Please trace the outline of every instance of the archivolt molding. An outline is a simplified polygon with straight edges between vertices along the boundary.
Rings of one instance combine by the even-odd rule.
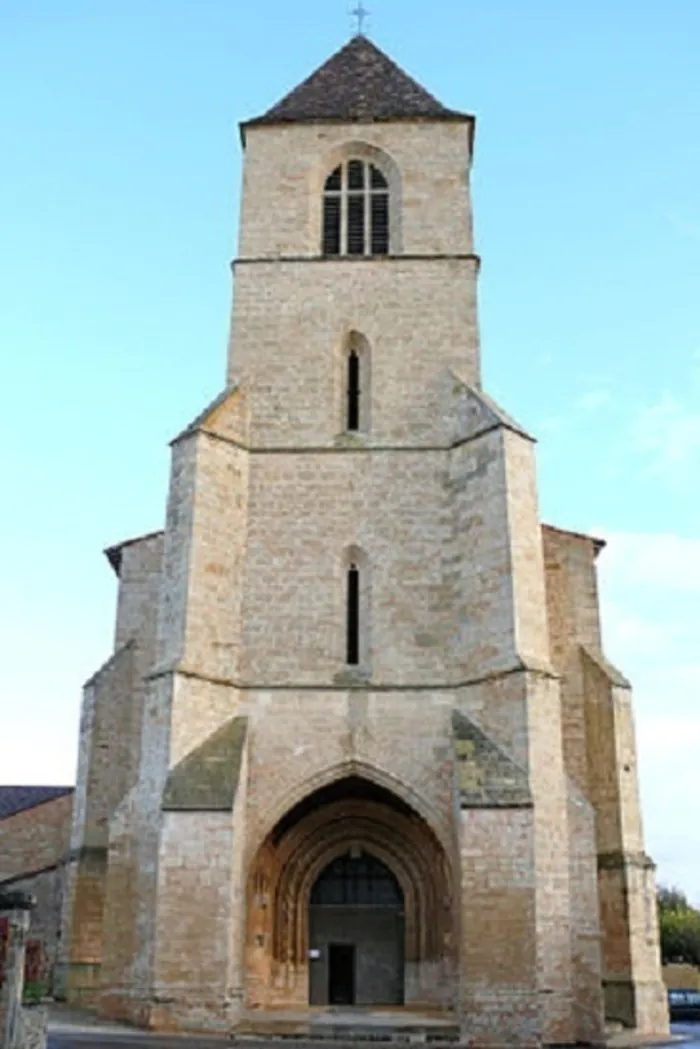
[[[249,884],[250,918],[256,928],[255,908],[264,906],[269,912],[265,921],[271,940],[271,955],[275,963],[295,967],[305,964],[308,948],[308,917],[311,892],[316,879],[331,862],[354,846],[375,856],[393,872],[403,892],[406,936],[405,955],[407,962],[440,960],[448,947],[452,918],[454,885],[449,863],[434,834],[419,816],[405,815],[380,802],[358,799],[324,804],[290,827],[278,843],[266,842],[251,873]],[[259,895],[262,884],[267,889],[264,902]]]
[[[460,874],[458,854],[453,846],[444,847],[432,824],[412,802],[412,790],[396,783],[384,771],[350,760],[310,777],[279,807],[247,870],[246,1000],[250,1008],[284,1004],[300,1006],[309,1002],[309,945],[312,890],[319,876],[335,860],[356,848],[382,862],[395,876],[403,896],[404,959],[409,1002],[434,999],[436,965],[447,981],[459,966]]]
[[[268,810],[270,814],[259,834],[249,844],[249,858],[255,857],[281,819],[305,798],[319,790],[341,780],[356,776],[385,789],[409,806],[423,819],[441,847],[449,856],[455,845],[448,828],[433,807],[426,803],[422,797],[408,785],[377,766],[356,758],[345,760],[315,773],[291,788],[287,786],[281,791],[278,799],[274,799]]]
[[[333,807],[335,812],[320,813],[300,837],[291,830],[285,855],[280,855],[282,869],[276,890],[274,955],[282,962],[298,963],[306,955],[307,915],[311,890],[318,876],[334,859],[348,850],[348,831],[352,843],[380,859],[395,875],[403,891],[407,928],[407,961],[439,956],[438,924],[428,920],[428,915],[440,908],[434,897],[434,874],[430,864],[421,860],[420,851],[410,847],[411,827],[390,812],[391,820],[404,824],[400,830],[390,825],[386,810],[362,803],[349,809],[348,805],[341,803]]]

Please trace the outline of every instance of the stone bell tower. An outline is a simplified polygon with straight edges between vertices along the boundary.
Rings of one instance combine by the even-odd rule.
[[[104,1012],[160,1028],[262,1030],[284,1023],[303,1033],[324,1008],[391,1007],[396,1015],[429,1016],[478,1045],[600,1042],[604,1033],[596,811],[618,812],[600,784],[619,759],[614,747],[589,762],[586,732],[619,731],[608,707],[618,696],[595,629],[584,636],[575,612],[594,592],[593,540],[540,525],[532,438],[481,390],[470,177],[475,119],[444,107],[363,36],[357,36],[266,114],[241,126],[245,155],[240,229],[226,389],[175,441],[165,530],[107,552],[121,580],[116,653],[87,690],[73,844],[78,858],[91,828],[91,986]],[[641,1030],[662,1030],[665,1020],[653,922],[642,929],[636,917],[607,938],[606,957],[617,958],[618,1006]],[[65,921],[67,970],[78,974],[89,950],[76,931],[85,871],[76,870]],[[613,840],[619,854],[643,863],[640,821],[628,820]],[[110,727],[132,741],[129,761],[111,761],[99,739]],[[617,874],[603,877],[608,915],[632,882]],[[637,917],[653,884],[646,875],[633,883]],[[584,668],[573,692],[568,659]],[[565,600],[561,599],[562,565],[571,573]],[[615,936],[634,947],[615,954]]]

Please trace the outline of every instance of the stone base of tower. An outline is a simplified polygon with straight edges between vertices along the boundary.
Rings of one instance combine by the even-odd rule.
[[[661,973],[661,957],[656,909],[656,892],[653,862],[643,853],[621,852],[598,856],[603,956],[603,986],[606,1022],[624,1025],[643,1037],[664,1036],[668,1034],[669,1022],[667,996]]]
[[[666,987],[660,980],[646,982],[627,980],[609,980],[604,982],[605,1015],[608,1022],[621,1024],[626,1028],[634,1029],[636,1035],[647,1037],[666,1037],[669,1032],[669,1020]]]
[[[140,1029],[154,1032],[223,1035],[237,1030],[241,1015],[241,1003],[209,994],[195,995],[184,993],[148,996],[141,991],[133,992],[128,989],[104,990],[95,1003],[95,1010],[102,1019],[125,1023]]]
[[[112,1021],[126,1023],[140,1029],[147,1030],[151,1028],[150,1022],[152,1007],[152,1003],[145,998],[142,993],[134,994],[127,990],[112,990],[101,993],[95,1004],[95,1010],[101,1018]]]
[[[60,963],[56,968],[54,997],[58,1000],[80,1007],[92,1008],[97,1006],[100,998],[100,971],[101,967],[99,963]]]

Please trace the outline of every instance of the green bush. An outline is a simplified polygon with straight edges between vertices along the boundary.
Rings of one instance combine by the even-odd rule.
[[[23,1005],[32,1005],[37,1004],[42,1000],[46,993],[46,988],[44,984],[38,981],[29,981],[24,983],[23,996]]]
[[[662,963],[687,963],[700,968],[700,912],[689,903],[685,895],[679,890],[660,887],[657,895]]]

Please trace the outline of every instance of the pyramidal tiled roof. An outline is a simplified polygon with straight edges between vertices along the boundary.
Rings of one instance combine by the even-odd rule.
[[[362,35],[356,35],[305,80],[260,117],[244,123],[242,127],[290,122],[383,121],[398,119],[465,120],[472,119],[467,115],[447,108],[405,72],[371,41]]]

